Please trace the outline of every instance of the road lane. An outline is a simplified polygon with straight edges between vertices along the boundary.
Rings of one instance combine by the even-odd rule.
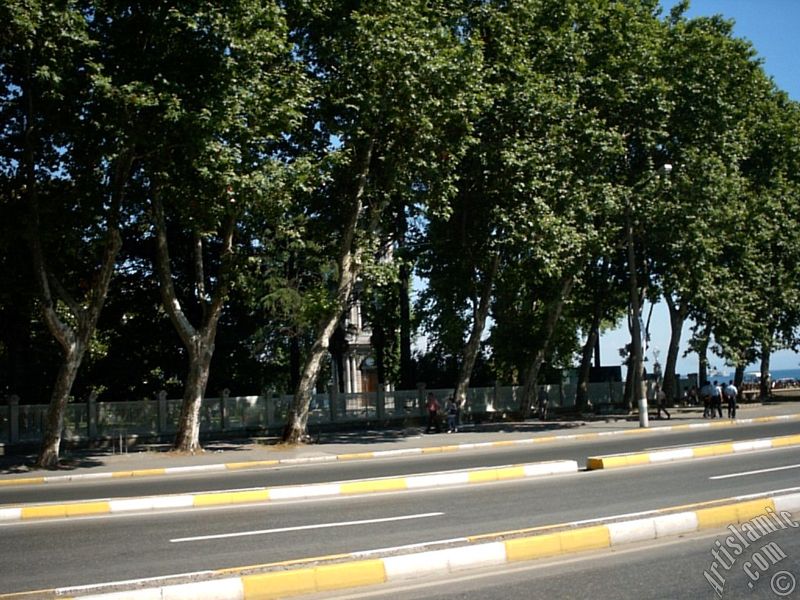
[[[792,448],[606,472],[592,472],[527,481],[468,486],[443,490],[409,492],[331,500],[152,514],[66,520],[0,526],[0,561],[4,566],[0,592],[69,585],[76,585],[281,561],[317,556],[423,543],[535,526],[610,516],[797,486],[796,473],[790,470],[772,470],[750,477],[712,480],[708,477],[744,470],[759,470],[795,464],[797,454]],[[282,530],[261,534],[174,543],[177,538],[220,536],[256,530]],[[361,522],[328,530],[309,529],[311,525],[338,522]],[[431,518],[399,519],[407,516],[435,512],[445,513]]]
[[[0,487],[0,505],[169,494],[290,485],[403,475],[429,472],[554,460],[576,460],[581,467],[590,455],[652,450],[680,445],[721,442],[787,435],[800,433],[800,421],[683,430],[660,433],[651,432],[640,435],[625,434],[584,440],[571,440],[542,444],[430,454],[426,455],[276,467],[256,470],[202,473],[144,478],[129,478],[52,483],[21,487]],[[460,436],[442,436],[442,443],[460,443]]]

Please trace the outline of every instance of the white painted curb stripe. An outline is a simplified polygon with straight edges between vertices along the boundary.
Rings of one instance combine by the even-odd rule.
[[[110,511],[112,514],[125,512],[154,510],[159,509],[192,508],[194,495],[181,495],[179,496],[158,496],[128,499],[109,500]]]
[[[0,521],[14,521],[21,520],[22,510],[21,508],[0,508]]]
[[[311,498],[329,496],[340,495],[341,485],[337,484],[321,484],[305,486],[295,486],[271,488],[267,488],[270,500],[285,500]]]
[[[763,449],[767,449],[772,447],[772,439],[760,439],[756,440],[751,440],[732,443],[734,452],[742,452]]]
[[[800,492],[783,496],[777,497],[774,500],[775,506],[777,511],[787,511],[792,513],[796,513],[800,512]]]
[[[692,448],[681,448],[677,449],[667,450],[661,451],[657,451],[649,453],[649,460],[653,463],[679,460],[689,458],[693,458],[693,452]]]
[[[417,489],[429,487],[438,487],[454,485],[460,485],[469,483],[469,477],[468,472],[456,472],[454,473],[446,473],[426,475],[411,476],[406,478],[407,487],[410,489]]]

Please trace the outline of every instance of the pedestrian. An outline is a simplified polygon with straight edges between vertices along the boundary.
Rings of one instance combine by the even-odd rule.
[[[538,413],[540,420],[545,421],[547,420],[548,413],[549,395],[547,390],[544,386],[540,386],[537,401],[538,407]]]
[[[661,386],[659,386],[656,391],[657,413],[657,419],[661,419],[661,414],[662,410],[665,413],[668,420],[672,418],[666,407],[666,394]]]
[[[428,414],[427,426],[425,432],[426,434],[430,433],[432,427],[434,428],[437,434],[441,432],[439,421],[439,415],[440,405],[434,394],[430,392],[427,398],[427,402],[426,406]]]
[[[712,405],[711,410],[713,415],[716,410],[719,418],[723,418],[722,404],[723,396],[722,388],[719,385],[717,381],[714,381],[714,394],[712,397]]]
[[[703,414],[703,418],[713,418],[713,414],[711,409],[712,401],[712,397],[714,394],[714,388],[708,380],[705,380],[700,389],[700,394],[703,404],[704,409]]]
[[[728,419],[736,419],[736,403],[738,394],[738,390],[731,380],[723,390],[723,394],[727,402]]]
[[[446,403],[447,425],[447,433],[452,433],[457,432],[457,424],[458,408],[453,396],[450,396]]]

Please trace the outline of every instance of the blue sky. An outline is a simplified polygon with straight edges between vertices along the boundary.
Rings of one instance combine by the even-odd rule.
[[[734,33],[737,37],[749,40],[763,62],[764,69],[773,79],[778,88],[787,92],[792,99],[800,101],[800,51],[796,42],[800,23],[800,0],[691,0],[688,16],[693,17],[720,14],[735,21]],[[651,344],[647,354],[648,364],[652,364],[654,352],[658,352],[661,364],[665,361],[669,338],[669,321],[666,306],[662,303],[654,307],[651,329]],[[618,350],[630,341],[627,325],[603,334],[601,342],[601,355],[604,364],[620,364]],[[771,370],[798,368],[800,364],[800,356],[791,351],[781,351],[773,354],[771,361]],[[684,374],[698,371],[697,354],[691,354],[684,358],[679,358],[678,372]],[[661,0],[666,13],[676,4],[676,0]],[[721,360],[709,356],[713,366],[724,367]],[[682,340],[687,340],[691,334],[688,325],[684,328]],[[650,309],[646,305],[645,314]]]

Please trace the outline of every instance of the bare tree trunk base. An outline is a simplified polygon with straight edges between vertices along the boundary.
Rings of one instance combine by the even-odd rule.
[[[51,470],[58,469],[60,465],[59,454],[57,451],[53,451],[50,447],[42,450],[38,456],[34,466],[40,469],[47,469]]]
[[[281,438],[283,443],[291,445],[300,445],[308,443],[310,441],[310,437],[306,431],[305,428],[301,427],[299,423],[290,421],[284,427]]]

